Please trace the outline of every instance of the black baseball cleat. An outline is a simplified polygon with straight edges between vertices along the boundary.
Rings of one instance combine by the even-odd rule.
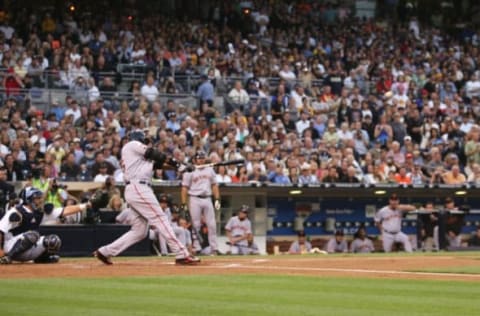
[[[101,261],[105,264],[107,265],[111,265],[114,263],[109,259],[111,258],[107,257],[104,255],[98,250],[97,250],[93,252],[93,256],[100,260]]]
[[[192,256],[188,256],[188,257],[177,259],[175,260],[175,264],[180,265],[195,265],[201,262],[201,261],[198,257]]]

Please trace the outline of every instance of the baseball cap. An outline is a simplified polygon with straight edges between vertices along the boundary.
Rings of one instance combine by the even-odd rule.
[[[344,236],[344,234],[343,230],[336,230],[335,235],[336,236]]]
[[[169,198],[168,198],[167,194],[161,194],[159,197],[158,201],[160,202],[158,203],[167,203],[169,202]]]
[[[204,151],[200,150],[196,152],[195,157],[197,159],[202,159],[206,157],[206,153]]]
[[[390,195],[389,199],[392,200],[399,200],[399,199],[396,193],[394,193]]]
[[[240,212],[249,213],[250,209],[248,205],[242,205],[239,210]]]
[[[404,137],[404,141],[411,141],[412,140],[411,136],[407,135]]]
[[[445,204],[453,203],[455,201],[450,197],[446,197],[445,200]]]

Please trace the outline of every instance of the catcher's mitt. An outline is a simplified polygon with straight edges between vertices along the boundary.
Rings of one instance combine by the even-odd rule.
[[[109,196],[107,192],[102,190],[98,190],[93,193],[93,194],[89,200],[90,203],[93,209],[99,209],[107,207],[109,203]]]

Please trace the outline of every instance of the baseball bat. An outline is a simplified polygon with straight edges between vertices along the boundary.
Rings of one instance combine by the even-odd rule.
[[[198,169],[202,169],[208,167],[224,166],[233,165],[238,165],[243,164],[245,163],[245,159],[233,159],[235,160],[221,161],[223,162],[214,163],[210,163],[198,165],[195,165],[195,168]]]

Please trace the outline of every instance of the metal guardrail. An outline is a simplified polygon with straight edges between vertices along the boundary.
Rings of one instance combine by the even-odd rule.
[[[97,85],[103,98],[107,100],[106,107],[111,106],[114,110],[118,108],[120,103],[125,100],[130,102],[135,99],[135,95],[129,92],[132,82],[137,81],[141,86],[145,80],[148,73],[153,70],[157,79],[157,86],[162,86],[168,78],[173,77],[176,93],[172,94],[161,94],[159,100],[164,101],[171,99],[181,99],[181,103],[191,107],[197,107],[195,92],[201,81],[199,73],[188,74],[181,72],[176,72],[175,69],[165,67],[159,70],[146,65],[128,64],[118,64],[115,72],[91,72],[90,74],[98,83],[109,76],[115,84],[116,92],[102,91],[101,85]],[[59,72],[47,70],[32,78],[32,87],[28,89],[0,89],[0,102],[12,96],[21,100],[26,98],[30,99],[31,103],[48,112],[50,103],[56,99],[60,102],[68,95],[74,96],[80,103],[85,103],[89,100],[88,87],[80,88],[75,86],[71,87],[61,82]],[[216,86],[216,94],[222,101],[218,106],[222,112],[228,112],[240,106],[232,104],[227,95],[236,81],[241,81],[246,86],[248,78],[242,77],[230,76],[218,78]],[[247,112],[252,105],[256,104],[266,110],[270,110],[270,100],[263,98],[251,97],[249,104],[239,107]],[[280,82],[280,77],[261,78],[269,87],[270,92],[274,91]],[[320,87],[324,84],[322,79],[313,79],[311,85]],[[0,79],[11,74],[4,68],[0,68]],[[302,83],[299,79],[286,83],[292,88],[297,83]],[[372,80],[368,86],[372,86],[375,82]]]

